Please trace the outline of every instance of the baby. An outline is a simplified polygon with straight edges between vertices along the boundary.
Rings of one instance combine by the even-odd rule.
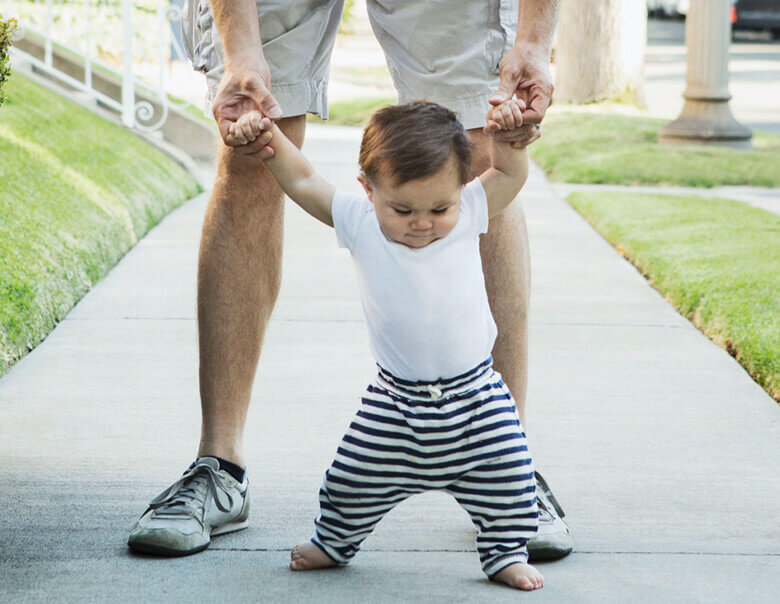
[[[491,139],[491,168],[467,183],[471,159],[471,140],[452,111],[433,103],[417,102],[382,108],[372,115],[361,140],[359,176],[365,195],[340,192],[318,174],[304,156],[273,122],[255,112],[243,116],[230,131],[241,141],[261,140],[267,153],[274,153],[265,163],[289,197],[311,215],[334,228],[339,245],[348,248],[353,257],[378,375],[362,396],[362,404],[341,443],[319,492],[320,510],[312,539],[292,549],[290,568],[297,571],[347,564],[382,517],[410,495],[436,489],[452,494],[478,528],[477,547],[484,573],[491,579],[526,591],[543,587],[543,576],[527,562],[526,543],[537,531],[537,510],[533,464],[511,393],[492,366],[491,353],[497,332],[488,304],[479,249],[479,236],[488,230],[489,219],[513,201],[528,177],[527,150]],[[508,130],[521,123],[522,102],[514,99],[489,109],[486,130]]]

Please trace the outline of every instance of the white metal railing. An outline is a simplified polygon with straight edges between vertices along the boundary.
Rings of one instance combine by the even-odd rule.
[[[172,102],[169,97],[167,69],[172,63],[186,60],[179,36],[172,35],[172,27],[180,28],[181,7],[168,0],[28,0],[0,0],[4,18],[15,17],[19,23],[22,38],[29,38],[43,48],[43,59],[12,46],[12,58],[18,56],[52,77],[71,86],[119,113],[124,126],[145,131],[156,131],[165,123],[171,105],[183,106],[178,102]],[[121,96],[115,98],[95,88],[96,71],[121,83]],[[58,68],[54,58],[59,52],[83,66],[83,77],[78,78]],[[152,64],[156,64],[156,77],[150,79],[148,73]],[[143,80],[138,72],[143,66],[148,75]],[[148,100],[138,99],[139,94]]]

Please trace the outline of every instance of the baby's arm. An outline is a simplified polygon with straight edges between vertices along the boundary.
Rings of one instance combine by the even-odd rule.
[[[264,147],[265,152],[273,152],[272,156],[263,160],[285,193],[308,213],[329,226],[333,226],[331,208],[335,187],[320,176],[303,154],[284,134],[273,121],[264,117],[258,112],[251,112],[241,117],[231,128],[231,133],[240,138],[242,136],[251,142],[260,136],[263,140],[268,139]]]
[[[528,154],[526,148],[514,148],[511,142],[501,142],[491,136],[491,167],[484,172],[479,177],[487,196],[489,214],[491,218],[500,212],[513,201],[525,183],[528,175]],[[522,124],[522,101],[512,99],[492,108],[488,111],[486,131],[506,130],[511,130]]]

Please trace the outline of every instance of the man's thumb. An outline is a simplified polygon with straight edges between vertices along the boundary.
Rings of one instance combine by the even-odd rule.
[[[260,106],[260,111],[262,111],[263,115],[270,117],[273,120],[278,120],[282,115],[282,108],[278,106],[272,96],[268,98],[264,104]]]
[[[488,99],[489,103],[494,106],[500,105],[501,103],[510,99],[513,97],[517,86],[517,82],[512,82],[507,78],[501,80],[499,87],[495,93]]]
[[[268,117],[273,120],[281,118],[283,114],[281,107],[278,104],[272,94],[268,93],[264,94],[260,94],[256,101],[259,109],[263,115]]]

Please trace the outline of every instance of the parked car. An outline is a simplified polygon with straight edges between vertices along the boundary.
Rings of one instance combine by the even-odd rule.
[[[690,4],[690,0],[647,0],[647,8],[649,16],[664,17],[669,18],[683,16],[687,14]]]
[[[731,11],[732,30],[770,31],[776,39],[780,36],[780,0],[737,0],[733,5]]]

